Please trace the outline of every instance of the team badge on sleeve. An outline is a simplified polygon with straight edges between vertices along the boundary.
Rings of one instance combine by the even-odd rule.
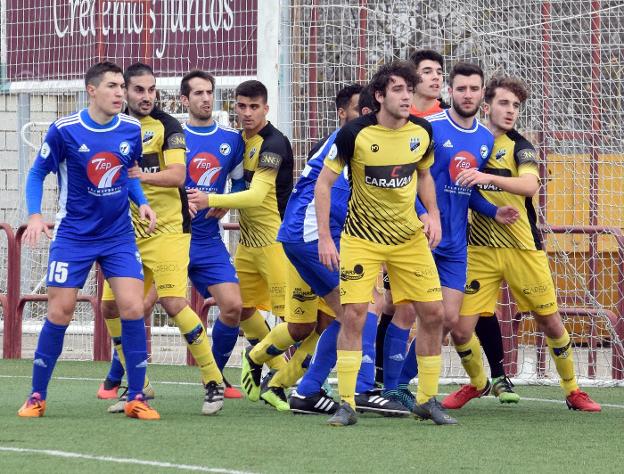
[[[263,152],[259,159],[258,167],[276,169],[280,167],[282,160],[281,156],[275,153],[267,152]]]
[[[39,153],[40,155],[43,159],[47,159],[51,152],[50,147],[47,142],[44,142],[42,145]]]
[[[488,148],[486,145],[482,145],[480,149],[480,153],[481,157],[483,160],[487,159],[489,152]]]
[[[337,154],[338,152],[336,144],[332,144],[328,153],[327,156],[328,159],[333,160],[337,157]]]

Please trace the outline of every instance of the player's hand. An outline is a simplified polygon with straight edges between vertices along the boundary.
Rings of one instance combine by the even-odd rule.
[[[140,219],[144,221],[149,221],[148,233],[152,233],[156,226],[156,219],[157,217],[155,212],[148,204],[144,204],[139,207],[139,211]]]
[[[136,178],[140,180],[138,181],[143,181],[143,173],[141,169],[135,161],[134,167],[128,168],[128,178]]]
[[[516,222],[520,216],[520,214],[516,208],[506,205],[508,206],[502,206],[497,208],[497,211],[495,217],[495,221],[500,224],[504,225],[508,225],[512,224]]]
[[[477,185],[485,185],[490,184],[491,176],[485,173],[480,172],[477,168],[472,168],[461,171],[458,175],[456,181],[456,185],[464,187],[471,187]]]
[[[200,191],[194,188],[186,190],[189,203],[192,203],[198,211],[205,209],[209,207],[209,195]]]
[[[323,265],[331,271],[338,271],[340,267],[340,257],[334,242],[331,237],[322,238],[320,237],[318,242],[318,246],[319,260]]]
[[[206,215],[206,218],[210,218],[213,217],[219,220],[225,216],[229,210],[230,209],[224,208],[212,208],[210,209],[209,209]]]
[[[198,210],[195,204],[191,202],[188,202],[188,208],[191,218],[195,218],[197,214]]]
[[[431,250],[435,249],[441,241],[442,235],[440,217],[438,212],[429,212],[425,222],[423,230],[425,234],[428,239],[429,246]]]
[[[52,237],[52,233],[51,231],[43,220],[42,214],[34,214],[29,217],[27,227],[22,237],[22,242],[32,247],[36,245],[42,233],[44,233],[50,240]]]

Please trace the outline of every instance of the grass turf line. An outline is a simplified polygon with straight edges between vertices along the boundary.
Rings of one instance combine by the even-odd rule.
[[[41,419],[19,419],[15,413],[29,392],[31,361],[0,360],[0,375],[23,376],[0,381],[0,446],[56,450],[99,456],[127,458],[255,472],[386,472],[418,469],[431,472],[454,471],[544,471],[565,468],[573,471],[600,469],[605,472],[621,472],[619,457],[624,410],[606,407],[601,414],[571,412],[563,405],[525,401],[516,406],[504,406],[491,398],[473,401],[463,409],[452,413],[461,421],[457,427],[439,427],[412,419],[386,419],[374,416],[361,416],[357,426],[342,429],[325,426],[325,417],[277,413],[261,402],[253,403],[246,400],[226,400],[224,411],[214,418],[199,415],[204,393],[201,386],[158,384],[162,381],[193,383],[199,380],[197,368],[177,366],[150,366],[149,374],[157,391],[157,398],[153,403],[163,418],[158,422],[141,422],[105,412],[110,402],[96,399],[97,381],[53,379],[49,390],[47,415]],[[0,463],[3,472],[68,472],[111,473],[137,472],[138,467],[91,460],[55,458],[23,453],[0,452]],[[87,362],[59,362],[55,376],[102,379],[109,364]],[[546,399],[563,399],[557,387],[522,387],[516,388],[521,396]],[[592,389],[588,391],[598,402],[624,404],[623,388]],[[234,384],[238,381],[238,371],[229,371],[225,374]],[[168,468],[142,467],[141,471],[168,472]],[[448,392],[455,388],[443,386],[440,391]]]

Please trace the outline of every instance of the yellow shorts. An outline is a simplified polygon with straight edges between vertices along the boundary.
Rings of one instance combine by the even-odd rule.
[[[552,314],[558,311],[556,294],[547,256],[542,250],[524,250],[513,248],[497,248],[481,246],[468,246],[468,259],[467,280],[464,298],[460,313],[466,316],[494,314],[501,283],[505,279],[521,313],[530,311],[543,316]]]
[[[274,315],[283,318],[285,314],[285,290],[287,274],[287,258],[280,243],[275,243],[262,247],[248,247],[239,243],[234,259],[234,264],[239,278],[243,307],[255,307],[262,310],[271,310]]]
[[[188,273],[190,241],[191,234],[159,234],[154,236],[137,240],[137,246],[143,262],[144,280],[144,295],[148,293],[153,282],[159,297],[179,297],[186,298],[188,285],[187,281]],[[102,299],[106,301],[115,300],[109,285],[105,283]]]
[[[375,243],[345,234],[341,235],[340,252],[340,290],[342,303],[369,303],[379,275],[381,265],[385,263],[392,289],[394,304],[410,301],[425,302],[442,300],[440,281],[434,260],[425,237],[421,230],[412,239],[399,245],[387,245]]]
[[[294,266],[288,261],[288,275],[286,283],[286,302],[285,321],[291,323],[312,323],[317,321],[317,314],[319,310],[330,316],[335,317],[334,313],[326,303],[324,299],[316,295],[308,284],[301,277]]]

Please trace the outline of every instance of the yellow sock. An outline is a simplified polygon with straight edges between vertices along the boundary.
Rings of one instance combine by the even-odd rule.
[[[354,410],[356,409],[355,400],[355,392],[357,377],[361,365],[362,355],[362,351],[355,351],[337,350],[337,358],[336,367],[338,382],[338,389],[341,400],[349,403]]]
[[[579,388],[577,382],[575,373],[573,353],[570,343],[570,338],[568,332],[564,329],[563,335],[557,339],[553,339],[546,337],[547,344],[551,355],[555,363],[557,371],[560,377],[560,384],[567,396],[571,393]]]
[[[250,358],[257,364],[262,365],[270,359],[274,357],[282,354],[292,345],[296,342],[291,336],[288,330],[288,323],[280,323],[271,330],[268,335],[258,342],[250,353]]]
[[[122,318],[118,317],[113,319],[105,319],[105,324],[106,324],[109,335],[113,341],[115,351],[121,364],[125,370],[126,365],[121,342],[121,319]],[[146,374],[144,384],[144,388],[149,384],[149,380]]]
[[[441,355],[427,356],[423,356],[417,355],[418,371],[418,382],[416,398],[418,404],[424,404],[431,398],[438,394],[438,387],[441,370],[442,359]]]
[[[240,327],[243,331],[246,338],[247,338],[251,345],[255,345],[263,339],[270,331],[269,327],[261,313],[257,309],[249,319],[240,322]]]
[[[308,360],[314,352],[319,336],[317,332],[313,331],[300,345],[282,370],[279,370],[269,383],[269,387],[277,387],[288,388],[294,385],[303,375],[305,371],[304,364],[307,368],[306,360]]]
[[[461,359],[461,363],[469,376],[471,380],[471,384],[479,390],[482,390],[487,385],[487,377],[484,369],[480,343],[474,332],[469,342],[463,345],[456,345],[456,350]]]
[[[196,313],[187,305],[183,310],[173,317],[174,322],[187,342],[187,346],[200,369],[204,385],[212,380],[220,384],[224,381],[213,356],[212,350],[203,325]]]
[[[278,372],[282,370],[287,366],[287,362],[283,356],[284,355],[280,355],[272,358],[267,361],[266,360],[266,364],[270,369],[272,371]]]

